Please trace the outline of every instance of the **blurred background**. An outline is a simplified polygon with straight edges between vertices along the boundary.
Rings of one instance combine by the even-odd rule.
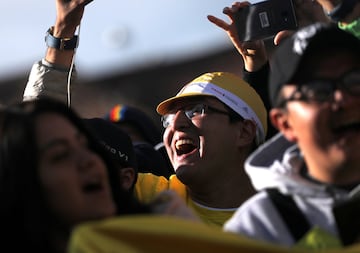
[[[156,121],[160,120],[155,111],[156,105],[164,99],[175,94],[181,86],[201,74],[210,71],[229,71],[241,75],[242,71],[242,61],[223,31],[208,21],[206,16],[210,14],[227,19],[221,10],[226,6],[231,5],[233,1],[225,0],[208,1],[202,0],[157,0],[153,1],[137,0],[126,1],[110,0],[95,0],[87,6],[80,29],[80,42],[75,61],[78,72],[77,90],[72,96],[72,106],[84,117],[103,116],[114,104],[121,103],[137,106],[147,112]],[[0,103],[7,104],[20,101],[32,64],[44,56],[46,48],[44,40],[45,33],[55,20],[55,0],[13,0],[3,3],[0,12],[1,25],[0,30],[2,37],[0,49]]]

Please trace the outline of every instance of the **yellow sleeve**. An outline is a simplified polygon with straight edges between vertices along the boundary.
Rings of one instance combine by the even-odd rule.
[[[141,202],[146,203],[152,201],[154,197],[162,191],[171,189],[178,193],[185,201],[187,197],[185,185],[180,182],[174,174],[168,179],[162,176],[157,176],[153,174],[149,173],[138,173],[138,179],[135,185],[135,195]]]
[[[184,199],[187,203],[187,196],[186,186],[179,180],[175,174],[173,175],[171,175],[169,179],[169,189],[170,189],[178,193],[180,197]]]
[[[150,173],[140,173],[139,172],[137,181],[135,185],[134,193],[138,200],[144,203],[148,203],[153,200],[154,197],[159,193],[164,190],[167,190],[169,187],[169,183],[168,179],[162,176],[158,176]]]
[[[143,215],[137,216],[124,216],[112,218],[106,220],[89,222],[80,225],[74,229],[69,242],[69,247],[67,252],[72,253],[156,253],[173,253],[196,252],[217,253],[221,252],[232,253],[308,253],[309,250],[290,248],[244,237],[237,234],[224,232],[220,229],[214,228],[204,224],[169,216]],[[321,251],[321,253],[352,253],[359,252],[360,244],[347,248]]]

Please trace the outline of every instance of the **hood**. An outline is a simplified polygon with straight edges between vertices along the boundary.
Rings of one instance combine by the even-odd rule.
[[[266,188],[271,188],[275,187],[285,194],[296,194],[311,197],[325,197],[331,195],[333,198],[345,194],[343,190],[336,189],[328,185],[324,185],[316,183],[302,176],[300,172],[304,165],[304,161],[301,152],[296,144],[289,142],[280,132],[262,145],[249,156],[245,163],[245,170],[250,178],[254,188],[258,191],[264,190]]]

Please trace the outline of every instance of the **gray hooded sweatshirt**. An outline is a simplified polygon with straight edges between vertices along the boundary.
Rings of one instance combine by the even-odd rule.
[[[303,159],[300,151],[297,146],[289,142],[279,133],[256,150],[247,160],[245,164],[245,169],[258,193],[245,202],[224,225],[224,230],[230,232],[241,234],[252,238],[283,245],[291,246],[297,243],[290,233],[290,231],[265,190],[268,188],[277,188],[282,194],[291,195],[297,206],[307,220],[311,227],[317,227],[335,237],[338,237],[338,232],[334,216],[332,210],[334,204],[347,200],[356,194],[358,196],[360,189],[360,184],[350,192],[330,185],[321,184],[307,178],[300,173],[304,165]]]

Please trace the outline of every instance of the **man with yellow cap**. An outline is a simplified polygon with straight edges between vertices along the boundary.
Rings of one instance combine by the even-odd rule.
[[[153,197],[155,192],[169,188],[179,193],[203,220],[207,223],[221,226],[247,198],[252,195],[254,191],[243,168],[244,161],[253,150],[265,140],[267,125],[266,110],[261,99],[254,89],[240,78],[230,73],[220,72],[214,72],[201,75],[184,86],[177,95],[162,102],[157,107],[157,111],[162,117],[162,122],[165,129],[163,141],[176,174],[172,176],[167,180],[158,177],[154,178],[147,174],[139,175],[136,187],[136,194],[140,200],[149,201]]]
[[[161,191],[169,189],[175,190],[199,216],[205,223],[220,226],[226,221],[245,200],[255,193],[245,172],[243,166],[245,160],[252,151],[265,139],[267,128],[267,113],[261,98],[251,86],[236,75],[222,72],[204,73],[184,86],[177,95],[160,103],[157,108],[157,112],[162,115],[162,122],[165,129],[163,141],[176,174],[169,178],[161,177],[149,173],[139,174],[135,189],[135,193],[140,201],[149,202]],[[69,38],[76,40],[75,31],[80,22],[85,6],[88,2],[79,3],[57,0],[57,17],[55,25],[47,35],[47,43],[48,49],[44,59],[34,65],[24,94],[24,100],[33,99],[46,94],[67,101],[67,69],[71,69],[72,59],[77,44],[67,44],[60,47],[56,42],[68,43]]]

